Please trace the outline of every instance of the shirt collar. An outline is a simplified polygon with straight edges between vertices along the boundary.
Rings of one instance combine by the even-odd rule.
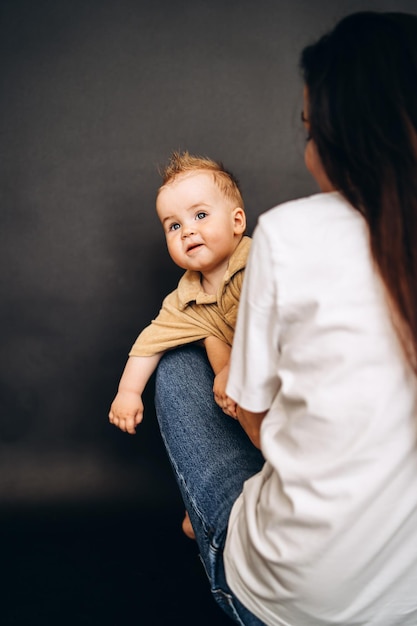
[[[177,290],[179,301],[179,305],[182,311],[189,303],[195,302],[198,304],[208,304],[217,302],[217,294],[208,294],[204,292],[201,286],[201,273],[197,271],[187,270],[179,281]],[[251,243],[251,237],[244,236],[230,258],[229,263],[219,290],[223,291],[224,288],[236,273],[245,268]]]

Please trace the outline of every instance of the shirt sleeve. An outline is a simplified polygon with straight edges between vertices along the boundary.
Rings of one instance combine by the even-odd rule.
[[[237,404],[250,411],[259,412],[269,409],[280,386],[278,371],[279,347],[279,324],[277,307],[276,280],[270,242],[262,225],[258,223],[254,235],[243,284],[231,357],[231,364],[227,388],[227,393]]]
[[[129,356],[149,356],[204,339],[209,336],[215,336],[229,345],[232,345],[233,333],[232,323],[220,309],[215,302],[207,305],[192,303],[184,309],[180,307],[177,289],[165,298],[161,309],[157,317],[142,331],[129,352]],[[233,300],[225,310],[229,317],[233,318]]]

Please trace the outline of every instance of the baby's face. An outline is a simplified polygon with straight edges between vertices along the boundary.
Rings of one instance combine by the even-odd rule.
[[[156,208],[165,233],[169,253],[174,262],[181,268],[199,271],[203,273],[215,271],[223,266],[227,267],[227,263],[245,229],[246,224],[243,210],[239,207],[235,207],[232,200],[225,197],[216,184],[212,172],[197,171],[180,175],[161,189],[157,198]]]

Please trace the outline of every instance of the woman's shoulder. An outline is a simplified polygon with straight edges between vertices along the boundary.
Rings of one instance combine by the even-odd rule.
[[[329,215],[336,212],[343,213],[357,213],[353,207],[348,202],[339,192],[335,191],[334,192],[318,193],[308,196],[283,202],[267,211],[260,216],[259,221],[263,223],[269,223],[277,221],[295,221],[301,218],[316,220],[320,214]]]
[[[362,235],[366,225],[362,215],[338,192],[328,192],[326,193],[318,193],[310,196],[288,201],[278,205],[262,214],[258,220],[258,228],[267,239],[296,241],[301,244],[304,239],[319,240],[324,237],[350,232]]]
[[[338,263],[369,264],[369,247],[367,225],[361,214],[338,192],[321,193],[280,204],[260,216],[255,235],[257,248],[261,247],[267,249],[269,255],[274,262],[287,267],[291,258],[293,263],[297,259],[304,265],[314,265],[318,268],[325,267],[330,263]]]

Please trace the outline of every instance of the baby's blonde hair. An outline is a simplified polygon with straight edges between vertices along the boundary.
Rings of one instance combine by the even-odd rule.
[[[158,193],[168,184],[172,182],[178,176],[184,173],[202,171],[212,172],[215,183],[226,198],[231,199],[240,208],[244,209],[244,204],[238,181],[234,175],[224,167],[222,162],[215,161],[207,157],[195,155],[191,155],[188,151],[181,152],[173,151],[165,168],[160,169],[160,173],[163,181]]]

